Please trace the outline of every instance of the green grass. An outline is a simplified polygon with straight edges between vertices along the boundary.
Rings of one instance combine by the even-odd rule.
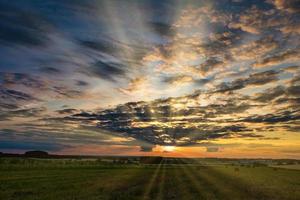
[[[294,164],[290,165],[272,165],[272,167],[277,168],[282,168],[291,169],[300,170],[300,164]]]
[[[269,167],[245,167],[226,165],[213,166],[181,165],[166,165],[163,163],[160,165],[133,165],[107,164],[95,161],[46,160],[24,159],[8,159],[0,158],[0,200],[16,200],[20,199],[25,200],[34,199],[38,200],[81,199],[85,200],[94,199],[162,199],[231,199],[267,199],[274,200],[295,199],[300,199],[300,171],[289,169],[276,169]]]

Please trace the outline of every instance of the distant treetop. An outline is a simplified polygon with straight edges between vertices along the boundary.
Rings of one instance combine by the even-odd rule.
[[[33,151],[29,151],[25,152],[25,154],[23,155],[30,156],[46,156],[50,154],[46,153],[48,152],[35,150]]]

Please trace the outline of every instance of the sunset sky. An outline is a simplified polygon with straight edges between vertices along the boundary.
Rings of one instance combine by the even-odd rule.
[[[183,1],[125,0],[121,1],[37,0],[0,0],[0,151],[21,153],[30,150],[42,150],[58,154],[103,155],[150,155],[194,157],[296,158],[300,158],[300,0],[231,0]]]

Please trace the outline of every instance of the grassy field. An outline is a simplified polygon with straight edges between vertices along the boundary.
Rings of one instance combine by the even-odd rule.
[[[271,167],[280,168],[291,169],[300,170],[300,164],[294,164],[292,165],[274,165]]]
[[[226,199],[230,200],[237,199],[268,199],[272,200],[295,199],[300,199],[300,170],[265,167],[259,167],[224,165],[210,166],[179,164],[168,165],[163,162],[158,165],[116,164],[106,164],[93,160],[76,161],[64,160],[45,160],[29,159],[7,158],[0,158],[0,200],[16,200],[20,199],[25,200],[34,199],[38,200],[81,199],[85,200],[94,199],[178,199]]]

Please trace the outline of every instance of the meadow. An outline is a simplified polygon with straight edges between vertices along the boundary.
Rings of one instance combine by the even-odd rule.
[[[209,164],[203,163],[185,164],[179,159],[175,159],[175,164],[169,164],[164,160],[159,164],[144,164],[132,163],[126,164],[106,162],[102,160],[92,159],[44,159],[22,158],[0,158],[0,200],[16,200],[20,199],[25,200],[55,200],[64,199],[68,200],[125,199],[143,199],[147,200],[158,199],[178,199],[182,200],[187,199],[258,199],[282,200],[287,199],[300,199],[300,170],[262,166],[227,164]]]

